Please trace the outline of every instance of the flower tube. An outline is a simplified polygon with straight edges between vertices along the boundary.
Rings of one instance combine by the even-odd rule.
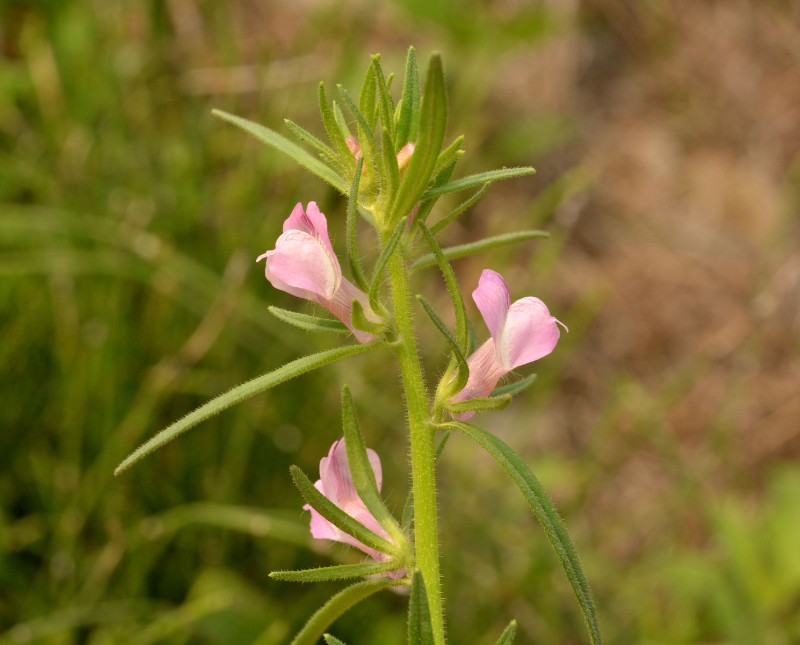
[[[325,216],[318,208],[315,202],[309,202],[306,209],[299,202],[283,225],[283,234],[276,240],[275,249],[258,256],[257,261],[266,259],[265,276],[275,288],[322,305],[347,326],[360,343],[372,342],[376,337],[372,334],[354,328],[352,322],[352,300],[359,301],[368,320],[377,323],[384,322],[370,307],[367,295],[342,276],[341,268],[330,241]]]
[[[488,396],[502,377],[515,368],[537,360],[552,352],[560,336],[559,325],[567,329],[562,323],[552,316],[544,302],[534,297],[526,297],[511,303],[508,287],[501,275],[491,270],[483,270],[478,285],[472,296],[491,334],[489,339],[468,357],[469,376],[465,387],[450,400],[455,403]],[[461,420],[469,420],[476,412],[465,412],[453,416]]]

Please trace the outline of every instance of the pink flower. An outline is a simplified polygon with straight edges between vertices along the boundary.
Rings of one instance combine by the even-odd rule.
[[[354,329],[352,323],[352,300],[359,300],[367,317],[371,322],[382,323],[381,318],[370,309],[367,295],[343,277],[339,262],[334,252],[328,235],[326,218],[319,210],[315,202],[309,202],[306,211],[299,202],[284,223],[282,235],[277,239],[275,249],[258,256],[257,261],[266,258],[265,277],[275,288],[322,305],[352,330],[357,340],[362,343],[375,340],[375,336],[367,332]]]
[[[469,376],[465,387],[450,400],[454,403],[488,396],[502,377],[515,368],[537,360],[552,352],[560,336],[558,325],[565,326],[551,315],[546,305],[536,297],[525,297],[511,304],[508,288],[501,275],[491,270],[483,270],[478,285],[472,296],[491,334],[491,338],[468,357]],[[474,417],[475,412],[465,412],[454,416],[462,421]]]
[[[387,540],[392,541],[385,529],[381,526],[358,495],[350,472],[344,439],[339,439],[331,446],[328,456],[320,460],[320,479],[315,482],[315,487],[329,500],[374,533]],[[388,560],[389,556],[365,545],[352,536],[345,533],[331,523],[307,504],[303,508],[311,512],[310,529],[312,536],[316,539],[322,539],[340,542],[356,547],[376,561],[381,562]],[[382,471],[380,459],[375,451],[367,448],[367,455],[374,474],[379,492],[382,486]],[[385,574],[392,578],[399,579],[405,575],[404,568]]]

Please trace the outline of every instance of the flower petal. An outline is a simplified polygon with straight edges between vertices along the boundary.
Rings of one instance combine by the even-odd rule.
[[[349,467],[344,440],[340,439],[333,443],[327,457],[320,460],[320,478],[323,494],[333,503],[342,508],[356,501],[360,502],[352,478]]]
[[[497,341],[502,329],[509,307],[510,297],[508,288],[502,276],[496,272],[488,269],[483,271],[480,277],[478,287],[473,291],[472,296],[493,338]]]
[[[284,221],[283,228],[284,233],[290,230],[297,230],[302,231],[319,239],[333,256],[335,255],[328,233],[326,216],[319,209],[316,203],[312,201],[308,203],[307,208],[304,210],[301,203],[297,204],[288,218]]]
[[[293,229],[282,234],[276,242],[275,250],[266,254],[265,276],[276,288],[287,291],[286,286],[307,291],[326,299],[332,298],[338,289],[341,279],[341,272],[338,261],[333,253],[316,237],[304,231]]]
[[[367,455],[375,477],[378,491],[380,492],[382,488],[382,467],[380,459],[376,452],[374,450],[367,448]]]
[[[509,309],[498,344],[498,358],[506,370],[511,370],[544,357],[552,352],[560,336],[557,319],[551,315],[544,302],[534,297],[527,297],[514,302]]]
[[[349,328],[360,343],[366,343],[376,340],[376,336],[367,332],[354,329],[352,322],[352,300],[358,300],[362,306],[365,315],[370,322],[383,323],[383,319],[374,312],[369,303],[368,296],[361,290],[346,279],[342,278],[338,289],[331,299],[325,302],[321,302],[328,310]]]

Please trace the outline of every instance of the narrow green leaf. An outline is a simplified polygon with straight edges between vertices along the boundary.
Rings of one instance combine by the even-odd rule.
[[[363,166],[363,156],[357,162],[348,200],[346,215],[347,251],[347,258],[354,280],[358,287],[364,290],[368,287],[366,277],[360,262],[357,240],[357,213],[359,186],[360,178]]]
[[[319,107],[324,126],[331,142],[334,147],[339,153],[339,157],[352,169],[355,165],[355,160],[352,153],[347,145],[345,138],[348,134],[340,127],[335,114],[328,99],[323,82],[319,84]]]
[[[373,309],[377,309],[377,302],[378,294],[385,266],[392,254],[396,249],[399,241],[404,231],[406,219],[404,216],[397,224],[390,237],[384,246],[378,259],[375,264],[374,271],[369,288],[369,300]]]
[[[485,183],[482,187],[443,218],[431,226],[431,230],[434,235],[438,234],[442,230],[453,221],[481,199],[488,190],[490,183]]]
[[[447,106],[441,57],[435,53],[430,60],[420,115],[420,134],[414,153],[404,174],[398,194],[392,209],[391,222],[409,214],[427,186],[432,174],[443,141],[447,116]]]
[[[268,145],[290,157],[299,164],[331,185],[342,193],[347,194],[346,182],[342,176],[330,167],[278,133],[266,127],[251,121],[236,116],[220,110],[213,110],[212,114],[241,128]]]
[[[507,168],[484,172],[468,176],[428,191],[422,197],[427,198],[452,192],[456,192],[462,190],[485,183],[490,183],[501,180],[519,177],[532,174],[536,172],[534,168],[530,167],[519,167],[515,168]]]
[[[395,139],[394,110],[393,100],[388,90],[388,85],[384,78],[383,72],[380,63],[380,55],[374,55],[372,58],[372,67],[376,80],[377,87],[378,111],[382,128],[388,131],[392,143]]]
[[[341,131],[345,137],[352,137],[352,134],[339,104],[335,101],[332,102],[332,107],[337,124]]]
[[[372,64],[367,70],[359,95],[358,106],[368,123],[370,128],[374,130],[377,122],[377,113],[376,96],[377,84]]]
[[[448,429],[440,432],[439,436],[437,437],[435,449],[435,458],[438,460],[441,456],[448,441],[452,433]]]
[[[352,302],[351,317],[351,321],[355,330],[364,331],[379,337],[383,335],[385,331],[385,325],[373,322],[367,317],[362,304],[359,300],[355,299]]]
[[[426,222],[427,218],[439,197],[433,197],[428,199],[421,199],[416,214],[414,218],[414,222]],[[429,184],[429,187],[434,188],[446,184],[449,180],[454,170],[457,159],[441,170],[438,174],[434,174],[432,179]]]
[[[516,636],[517,628],[517,620],[511,620],[507,627],[504,630],[497,641],[496,645],[513,645]]]
[[[294,482],[306,502],[321,515],[339,529],[352,536],[367,546],[386,554],[395,555],[401,555],[401,548],[374,533],[329,500],[319,491],[315,487],[298,466],[291,466],[290,471]]]
[[[387,208],[391,206],[396,196],[397,189],[400,181],[400,174],[397,157],[395,153],[390,133],[386,129],[382,129],[382,147],[381,151],[382,167],[382,178],[386,180],[381,187],[381,191],[387,205]]]
[[[327,159],[333,164],[335,164],[341,175],[347,170],[333,149],[311,133],[289,119],[285,119],[285,124],[299,140],[308,144],[317,150],[321,155]]]
[[[521,392],[526,389],[536,380],[537,376],[536,374],[532,374],[516,382],[495,388],[490,395],[491,397],[507,395],[513,396]]]
[[[395,137],[395,152],[399,151],[406,143],[416,141],[419,133],[420,105],[420,83],[415,50],[413,46],[408,49],[402,95],[400,101]]]
[[[560,562],[571,585],[583,614],[592,643],[598,645],[602,642],[596,612],[589,587],[570,536],[552,501],[542,487],[539,481],[520,457],[506,444],[494,435],[475,425],[458,422],[451,422],[442,425],[442,427],[460,430],[469,436],[488,452],[511,477],[522,493],[543,529]]]
[[[425,584],[422,575],[419,571],[414,571],[409,600],[408,635],[408,645],[434,645],[434,639],[428,599]]]
[[[270,305],[267,310],[277,318],[296,327],[309,331],[317,331],[350,334],[351,332],[344,324],[337,320],[317,317],[279,308]]]
[[[421,295],[417,295],[416,297],[431,320],[438,331],[442,334],[449,344],[453,352],[454,357],[457,362],[458,368],[455,382],[450,386],[453,392],[459,392],[466,385],[469,374],[469,368],[464,354],[455,338],[452,335],[447,327]],[[444,373],[447,375],[450,370],[448,370]]]
[[[388,580],[370,580],[356,583],[339,592],[327,601],[321,608],[314,613],[305,625],[292,641],[291,645],[316,645],[328,627],[350,608],[372,595],[391,586],[398,586],[397,581]]]
[[[342,346],[297,359],[273,371],[244,383],[213,399],[164,429],[128,456],[114,471],[114,475],[119,475],[141,459],[203,421],[244,400],[302,374],[338,360],[386,346],[381,342],[367,344]]]
[[[392,571],[402,568],[403,564],[395,561],[387,561],[385,562],[368,562],[356,564],[339,565],[301,570],[274,571],[270,573],[269,577],[277,580],[293,582],[320,582],[344,579],[350,579]]]
[[[444,278],[454,309],[456,324],[456,340],[463,353],[469,345],[466,310],[460,288],[452,268],[443,253],[434,236],[421,220],[418,225],[430,247],[436,262]]]
[[[395,519],[382,500],[375,476],[367,454],[367,449],[360,431],[354,403],[348,387],[344,386],[342,392],[342,418],[345,443],[349,466],[358,495],[378,522],[399,546],[404,545],[407,540]]]
[[[487,238],[474,242],[442,249],[442,253],[448,261],[474,255],[489,250],[533,239],[550,237],[548,232],[537,230],[529,230],[503,234]],[[434,254],[425,254],[412,263],[410,270],[412,272],[432,266],[438,262]]]
[[[348,107],[356,118],[358,130],[358,140],[361,147],[362,154],[368,167],[372,169],[376,177],[378,174],[378,155],[377,142],[373,131],[366,118],[361,112],[347,90],[341,85],[337,85],[338,90]]]
[[[434,167],[433,176],[438,176],[442,171],[451,166],[454,166],[458,159],[465,153],[460,147],[464,140],[464,135],[460,135],[445,149],[440,153]],[[425,193],[422,197],[427,197],[429,193],[433,192],[433,188]]]
[[[347,645],[343,642],[330,634],[324,634],[323,636],[327,645]]]
[[[511,396],[507,394],[497,396],[473,398],[462,402],[452,403],[447,403],[445,408],[454,413],[459,413],[471,411],[483,411],[500,410],[506,408],[511,400]]]

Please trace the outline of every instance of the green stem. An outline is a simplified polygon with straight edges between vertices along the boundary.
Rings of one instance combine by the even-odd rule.
[[[398,337],[394,347],[399,362],[408,415],[410,439],[412,485],[414,504],[415,558],[416,565],[423,577],[428,596],[435,643],[441,645],[445,644],[444,613],[440,581],[435,464],[434,434],[430,425],[427,393],[414,333],[410,294],[406,270],[399,253],[393,253],[387,264],[393,300],[396,329]]]

